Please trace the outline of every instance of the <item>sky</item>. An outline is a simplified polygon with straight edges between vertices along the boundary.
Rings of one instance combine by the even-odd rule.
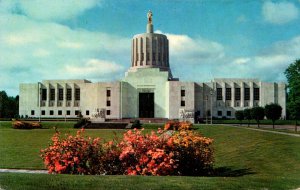
[[[268,82],[286,82],[284,71],[291,63],[300,58],[300,0],[161,0],[50,0],[0,0],[0,91],[5,90],[10,97],[19,94],[19,83],[36,83],[43,80],[74,79],[87,79],[93,82],[121,80],[131,64],[131,40],[134,35],[146,32],[147,16],[148,9],[153,12],[154,31],[168,36],[170,48],[170,64],[173,75],[183,81],[207,82],[215,78],[256,78]]]

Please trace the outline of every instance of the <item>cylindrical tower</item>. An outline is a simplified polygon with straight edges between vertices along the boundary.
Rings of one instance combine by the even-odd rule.
[[[131,66],[130,70],[135,70],[138,68],[159,68],[163,71],[168,71],[171,75],[169,64],[169,44],[168,40],[166,36],[162,34],[153,33],[152,14],[150,10],[147,15],[148,19],[147,28],[147,33],[139,34],[135,35],[132,40],[132,45]]]

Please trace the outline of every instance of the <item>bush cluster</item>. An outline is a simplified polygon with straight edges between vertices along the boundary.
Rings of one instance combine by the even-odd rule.
[[[81,118],[74,124],[74,128],[81,128],[85,126],[86,124],[90,123],[88,119],[86,118]]]
[[[183,130],[191,130],[192,128],[192,123],[187,121],[180,122],[175,120],[171,120],[167,122],[164,126],[164,130],[176,130],[174,131]]]
[[[207,174],[211,171],[213,163],[213,151],[211,145],[213,140],[202,136],[198,133],[186,130],[174,131],[159,130],[149,133],[145,133],[141,130],[136,129],[125,132],[119,142],[116,138],[111,141],[103,143],[99,138],[84,137],[83,134],[84,129],[78,131],[76,136],[69,135],[65,138],[61,138],[59,133],[54,134],[52,138],[52,142],[49,147],[43,150],[41,156],[45,165],[50,173],[87,174],[96,174],[101,175],[105,174],[116,175],[203,175]]]
[[[12,127],[15,129],[35,129],[42,128],[42,125],[38,122],[27,122],[17,121],[18,120],[12,122]]]

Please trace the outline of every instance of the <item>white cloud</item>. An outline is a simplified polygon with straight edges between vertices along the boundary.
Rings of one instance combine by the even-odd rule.
[[[34,50],[32,55],[36,57],[46,57],[50,55],[50,52],[48,50],[42,49],[37,49],[35,50]]]
[[[262,8],[262,14],[265,20],[266,21],[275,24],[284,24],[294,20],[298,18],[299,12],[297,8],[293,3],[285,2],[274,3],[271,1],[265,1]]]
[[[119,79],[123,76],[124,70],[124,66],[130,66],[130,39],[114,35],[98,32],[93,32],[81,29],[72,29],[66,26],[52,22],[43,22],[29,18],[23,15],[9,14],[4,13],[0,17],[0,25],[5,27],[0,27],[0,62],[1,78],[0,89],[7,89],[7,92],[14,95],[18,93],[18,87],[20,83],[30,83],[40,81],[46,79],[84,79],[93,79],[96,81]]]
[[[92,78],[100,78],[104,75],[113,74],[123,71],[123,66],[120,65],[115,63],[115,62],[103,60],[95,59],[89,59],[91,60],[87,60],[85,64],[78,66],[69,65],[65,66],[65,72],[66,72],[74,76],[80,77],[84,76],[88,76]]]
[[[261,53],[251,57],[241,57],[233,59],[231,62],[221,64],[221,68],[219,71],[218,75],[223,77],[225,76],[230,77],[245,78],[258,78],[265,81],[285,81],[284,71],[288,66],[290,64],[300,57],[300,35],[286,41],[277,42],[262,50]]]
[[[249,57],[240,57],[242,58],[237,58],[232,62],[235,64],[241,65],[246,64],[251,60]]]
[[[81,14],[85,11],[94,7],[95,6],[100,5],[101,0],[27,0],[23,1],[20,1],[19,4],[20,8],[23,10],[26,15],[32,18],[40,20],[64,20],[69,19]]]
[[[165,34],[168,38],[169,42],[169,53],[171,58],[175,63],[180,63],[185,62],[185,64],[201,64],[207,62],[212,62],[217,60],[223,58],[225,54],[224,51],[224,47],[219,43],[205,39],[201,37],[193,38],[189,36],[185,35],[182,35],[165,33]],[[163,33],[160,31],[155,31],[158,33]]]

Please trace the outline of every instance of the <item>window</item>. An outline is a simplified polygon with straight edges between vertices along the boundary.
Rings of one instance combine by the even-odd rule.
[[[158,53],[158,61],[161,61],[161,53]]]
[[[108,106],[111,106],[111,101],[109,100],[107,100],[106,105],[106,106],[110,107]]]
[[[111,115],[111,111],[110,110],[106,110],[106,115]]]
[[[236,102],[236,107],[239,107],[240,105],[240,103],[238,102]]]
[[[231,116],[231,111],[227,111],[227,116],[231,117],[229,116]]]
[[[109,97],[111,96],[111,91],[112,90],[108,89],[106,91],[106,96]]]
[[[259,88],[254,88],[254,100],[259,100],[260,98]]]
[[[45,110],[42,110],[41,113],[41,115],[45,115]]]
[[[55,89],[50,89],[50,100],[53,101],[55,100]]]
[[[226,88],[226,100],[231,100],[231,88]]]
[[[67,90],[67,99],[68,101],[72,100],[72,90],[73,89],[69,88]]]
[[[209,110],[207,110],[207,116],[211,116],[211,111]]]
[[[144,61],[144,53],[141,53],[141,61]]]
[[[89,110],[86,110],[86,115],[89,115]]]
[[[218,111],[218,116],[222,116],[222,111]]]
[[[154,52],[152,55],[152,61],[156,61],[156,57]]]
[[[35,115],[35,111],[33,110],[31,110],[31,115]]]
[[[150,61],[150,56],[148,52],[146,55],[146,60],[149,61]]]
[[[59,101],[63,101],[63,89],[61,88],[59,89],[58,90],[58,99]]]
[[[240,100],[241,98],[241,89],[239,88],[235,88],[235,100]]]
[[[75,91],[75,100],[78,101],[80,100],[80,88],[76,88]]]
[[[185,95],[185,90],[181,90],[181,97],[184,97]]]
[[[250,100],[250,88],[245,88],[244,91],[244,100]]]
[[[185,105],[185,101],[182,100],[181,102],[181,106],[184,107]]]
[[[53,115],[54,113],[54,111],[52,110],[50,110],[50,115]]]
[[[222,100],[222,88],[217,88],[217,100]]]
[[[58,115],[62,115],[62,110],[58,110]]]
[[[75,110],[75,114],[77,117],[80,113],[80,111],[79,110]]]
[[[66,113],[66,115],[70,115],[70,110],[67,110]]]
[[[47,89],[42,89],[42,101],[43,101],[47,100]]]

